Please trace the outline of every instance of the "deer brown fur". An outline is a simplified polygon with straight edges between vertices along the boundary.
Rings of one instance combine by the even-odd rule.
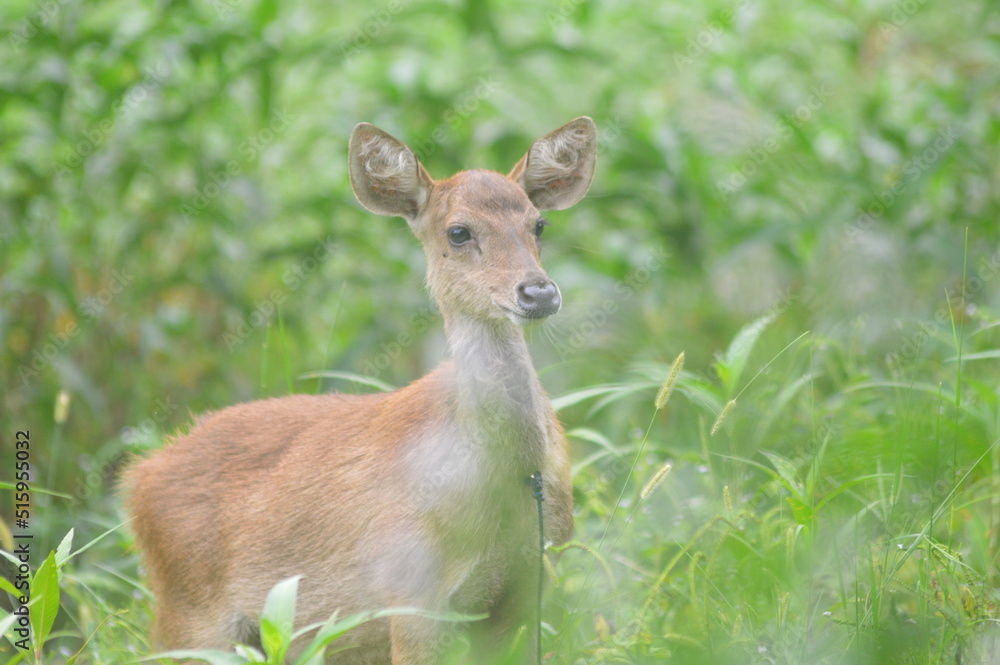
[[[127,504],[156,603],[154,642],[158,648],[230,648],[234,643],[251,641],[267,593],[279,580],[302,574],[295,623],[304,625],[365,610],[401,606],[489,615],[487,619],[463,626],[471,649],[467,662],[492,663],[505,655],[517,629],[531,618],[538,566],[536,509],[527,477],[540,469],[545,485],[545,539],[564,543],[572,534],[572,500],[566,439],[531,364],[522,326],[556,312],[561,304],[558,289],[541,268],[539,236],[544,225],[538,210],[567,208],[583,197],[593,176],[597,131],[590,118],[579,118],[535,142],[508,175],[476,169],[434,182],[409,148],[373,125],[359,124],[352,134],[349,153],[352,185],[360,202],[374,213],[404,216],[426,252],[428,286],[442,313],[452,359],[405,388],[386,394],[291,396],[238,405],[202,416],[189,432],[128,470]],[[417,616],[399,616],[367,623],[343,638],[355,647],[328,659],[346,665],[428,665],[440,662],[456,626]]]

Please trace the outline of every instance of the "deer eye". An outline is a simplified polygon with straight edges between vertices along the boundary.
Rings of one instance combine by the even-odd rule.
[[[540,219],[535,223],[534,233],[536,238],[540,238],[544,231],[545,227],[549,225],[548,221],[544,219]]]
[[[447,234],[449,242],[454,246],[459,246],[464,244],[471,240],[471,234],[468,228],[461,226],[453,226],[447,229]]]

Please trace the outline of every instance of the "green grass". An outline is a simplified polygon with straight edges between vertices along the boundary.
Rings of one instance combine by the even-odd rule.
[[[564,294],[564,312],[529,335],[533,357],[571,438],[576,512],[575,542],[550,556],[544,646],[551,663],[926,664],[999,662],[1000,450],[1000,224],[1000,51],[996,3],[818,2],[479,2],[323,3],[316,1],[46,3],[15,0],[0,7],[0,448],[0,495],[14,489],[8,446],[18,430],[31,430],[35,589],[40,655],[0,639],[0,663],[121,663],[149,655],[150,601],[113,484],[127,458],[161,446],[196,413],[251,399],[294,392],[365,391],[406,384],[443,358],[441,324],[424,291],[422,251],[402,221],[374,218],[355,204],[346,173],[346,140],[355,122],[372,121],[415,146],[437,178],[467,167],[510,168],[534,138],[583,113],[596,120],[602,140],[594,187],[574,210],[549,214],[543,259]],[[665,406],[654,402],[679,353],[686,358]],[[0,500],[0,544],[11,549],[12,501]],[[671,471],[643,498],[643,489],[668,463]]]
[[[634,369],[622,383],[559,397],[575,449],[574,484],[579,511],[577,540],[550,554],[544,647],[554,662],[891,663],[993,662],[998,636],[997,552],[995,537],[1000,517],[995,496],[1000,479],[996,386],[982,362],[922,357],[887,381],[847,370],[861,361],[842,347],[813,335],[792,335],[769,317],[747,325],[714,363],[716,381],[681,369],[673,395],[660,410],[652,402],[671,366],[648,363]],[[80,662],[116,662],[147,651],[148,594],[137,578],[133,562],[110,564],[127,544],[126,532],[117,527],[92,549],[89,563],[76,563],[64,554],[39,568],[36,577],[54,576],[57,561],[61,584],[45,587],[57,606],[62,586],[61,628],[47,638],[53,653],[75,653],[89,636]],[[590,428],[607,410],[648,419],[649,427],[602,431]],[[965,322],[956,333],[971,356],[997,349],[982,343],[991,331]],[[654,489],[647,486],[667,461],[673,467]],[[730,396],[737,400],[720,424],[717,415]],[[964,389],[955,387],[961,366]]]

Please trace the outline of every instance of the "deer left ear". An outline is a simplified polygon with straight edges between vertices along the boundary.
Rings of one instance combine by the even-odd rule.
[[[433,186],[432,180],[411,149],[390,134],[368,123],[360,123],[354,129],[351,135],[349,147],[349,171],[352,187],[359,202],[366,208],[375,213],[390,216],[401,216],[407,219],[412,225],[426,204]]]
[[[597,146],[597,131],[595,123],[588,117],[579,117],[533,143],[526,155],[514,167],[507,176],[520,184],[535,207],[541,210],[556,210],[568,208],[576,203],[586,194],[594,174]]]

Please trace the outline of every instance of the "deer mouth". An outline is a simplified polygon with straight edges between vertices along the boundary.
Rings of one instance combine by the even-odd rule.
[[[558,306],[547,308],[540,308],[528,310],[518,307],[510,307],[499,303],[495,303],[498,308],[503,311],[507,318],[516,324],[522,326],[533,322],[537,322],[547,318],[558,311]]]

